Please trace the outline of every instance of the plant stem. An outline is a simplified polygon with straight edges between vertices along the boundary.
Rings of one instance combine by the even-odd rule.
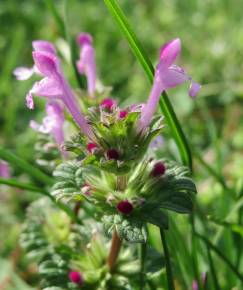
[[[117,258],[118,258],[122,243],[122,242],[119,237],[116,230],[114,230],[112,238],[112,241],[110,251],[107,262],[108,265],[111,273],[113,272],[116,264]]]
[[[166,268],[167,282],[168,286],[168,290],[175,290],[175,286],[174,285],[172,269],[170,261],[170,257],[169,250],[167,244],[165,235],[164,230],[160,228],[160,234],[163,248],[164,252],[165,264]]]
[[[139,249],[139,253],[140,267],[140,290],[144,290],[145,284],[145,271],[144,273],[145,267],[145,260],[147,248],[147,244],[145,243],[138,245]]]
[[[115,267],[117,259],[118,258],[122,243],[122,241],[119,237],[117,233],[116,229],[114,229],[113,233],[111,246],[109,255],[107,261],[111,274],[112,273]],[[126,175],[122,176],[117,176],[117,186],[116,186],[118,191],[122,191],[126,188],[127,184],[127,179]]]

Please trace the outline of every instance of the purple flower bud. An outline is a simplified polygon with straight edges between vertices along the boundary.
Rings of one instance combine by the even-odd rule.
[[[95,53],[94,49],[92,45],[92,38],[89,34],[85,33],[82,33],[78,35],[77,40],[77,41],[80,46],[80,57],[78,61],[77,62],[77,67],[80,74],[85,74],[87,79],[89,96],[94,97],[96,86],[96,70],[95,57]]]
[[[94,153],[94,150],[99,146],[95,143],[89,142],[91,143],[88,143],[86,147],[88,151],[92,154]]]
[[[151,175],[154,177],[158,177],[164,175],[164,174],[166,170],[166,168],[163,162],[156,162],[158,163],[154,164],[154,166],[151,172]]]
[[[119,202],[117,205],[117,210],[121,213],[125,215],[129,215],[133,210],[133,205],[127,200],[126,200]]]
[[[123,110],[119,112],[119,118],[122,119],[126,118],[127,114],[128,116],[128,111],[124,110]]]
[[[115,149],[111,149],[107,150],[106,154],[108,159],[119,160],[120,156],[119,152]]]
[[[117,105],[117,104],[116,100],[115,100],[111,98],[106,98],[102,100],[101,105],[100,103],[101,108],[108,110],[110,112],[112,111],[113,107]]]
[[[83,277],[82,277],[81,273],[80,273],[77,271],[73,271],[69,272],[69,277],[70,281],[81,286],[83,285],[84,281]]]

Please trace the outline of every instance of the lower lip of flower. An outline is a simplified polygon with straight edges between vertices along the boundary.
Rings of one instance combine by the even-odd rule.
[[[151,172],[151,175],[154,177],[162,176],[165,173],[166,169],[166,168],[163,162],[159,162],[155,164],[154,165],[154,166]]]
[[[118,160],[120,156],[119,152],[115,149],[110,149],[108,150],[107,150],[106,154],[108,159],[111,159]]]
[[[133,206],[129,201],[125,200],[120,202],[117,205],[117,210],[121,213],[125,215],[129,215],[133,210]]]
[[[74,284],[82,285],[84,281],[82,276],[79,272],[75,271],[71,271],[69,274],[69,278],[71,282],[76,283]]]

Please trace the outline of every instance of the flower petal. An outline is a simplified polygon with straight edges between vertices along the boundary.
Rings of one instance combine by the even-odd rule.
[[[179,38],[177,38],[170,41],[163,45],[160,51],[160,61],[163,65],[164,67],[168,67],[172,65],[175,60],[180,53],[181,49],[181,42]]]
[[[51,77],[52,76],[56,76],[58,73],[59,66],[58,59],[56,56],[47,52],[39,51],[35,51],[32,53],[35,64],[38,70],[45,76]]]
[[[48,52],[52,54],[56,54],[56,50],[53,44],[50,42],[43,40],[37,40],[32,42],[32,45],[35,51],[43,51]]]
[[[175,87],[178,85],[183,83],[191,79],[183,69],[177,66],[173,65],[166,70],[162,70],[162,72],[159,68],[156,73],[157,73],[161,83],[164,90]]]
[[[60,84],[54,79],[50,78],[44,78],[40,81],[35,83],[31,91],[33,93],[40,96],[49,97],[59,97],[62,93],[62,88],[60,88]]]
[[[32,68],[24,67],[17,67],[13,72],[13,73],[17,80],[26,80],[28,79],[33,75],[34,71],[33,66]]]
[[[199,92],[201,88],[201,85],[200,84],[193,81],[192,82],[189,89],[189,96],[193,97],[192,98],[196,97]]]

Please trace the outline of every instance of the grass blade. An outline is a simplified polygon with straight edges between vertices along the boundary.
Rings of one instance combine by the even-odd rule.
[[[241,281],[243,282],[243,274],[241,274],[231,261],[212,243],[205,237],[202,235],[196,232],[195,231],[195,235],[201,239],[205,244],[206,246],[210,248],[210,250],[216,253],[222,260],[240,280]]]
[[[15,168],[16,166],[18,167],[31,176],[43,183],[47,185],[51,185],[54,183],[53,182],[52,178],[47,175],[40,170],[38,168],[31,165],[27,162],[6,149],[5,149],[0,146],[0,158],[11,163]]]
[[[59,14],[54,3],[53,4],[53,0],[44,0],[47,8],[55,21],[57,27],[60,35],[64,38],[66,38],[66,34],[64,22],[62,18]]]
[[[130,25],[126,17],[122,11],[116,0],[104,0],[104,2],[111,14],[114,18],[127,40],[134,54],[143,68],[151,84],[153,82],[154,70],[153,66],[149,58],[135,34]],[[171,130],[173,136],[178,148],[183,164],[187,166],[192,170],[192,159],[190,149],[185,136],[171,104],[165,91],[160,100],[160,107]]]
[[[1,178],[0,176],[0,184],[4,184],[9,186],[21,189],[28,190],[34,192],[42,193],[42,194],[47,196],[50,197],[50,194],[46,191],[41,188],[39,188],[31,184],[28,184],[17,181],[19,180],[14,179],[10,178],[12,179]]]

